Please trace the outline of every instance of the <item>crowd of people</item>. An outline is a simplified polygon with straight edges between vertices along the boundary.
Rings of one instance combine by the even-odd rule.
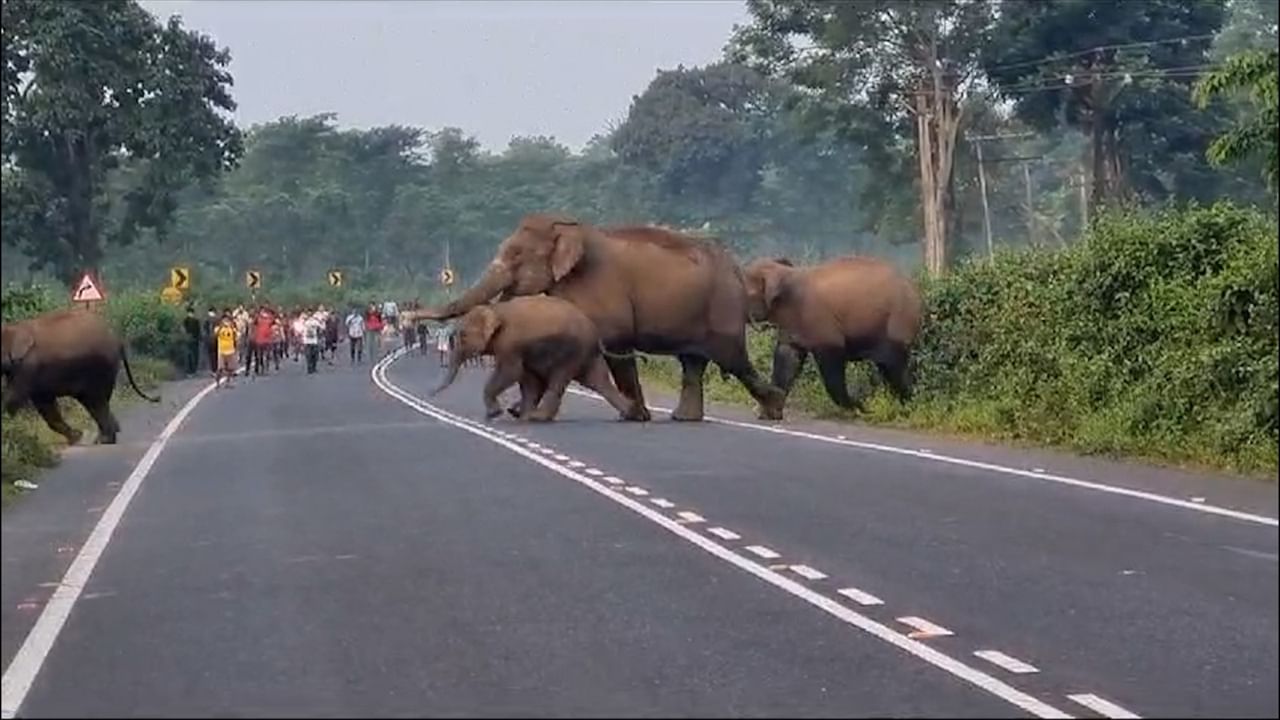
[[[345,314],[321,304],[286,311],[283,307],[269,305],[225,307],[220,311],[210,305],[203,319],[198,318],[194,307],[188,306],[184,326],[187,339],[186,372],[193,376],[201,372],[201,365],[214,376],[217,388],[230,386],[235,375],[241,374],[254,379],[280,370],[284,361],[304,362],[307,374],[315,374],[321,362],[333,365],[344,340],[350,365],[379,360],[395,348],[397,341],[408,347],[418,344],[423,355],[428,352],[433,334],[441,366],[445,365],[454,340],[452,323],[436,323],[434,330],[424,321],[401,323],[400,305],[392,299],[362,308],[352,305]],[[416,310],[419,304],[413,301],[408,308]]]

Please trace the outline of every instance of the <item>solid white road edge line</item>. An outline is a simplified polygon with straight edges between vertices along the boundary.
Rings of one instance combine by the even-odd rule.
[[[211,383],[189,400],[168,423],[135,466],[108,507],[103,513],[41,612],[25,640],[3,673],[0,709],[3,718],[13,718],[19,710],[64,625],[129,505],[169,440],[193,409],[215,386]]]
[[[1071,700],[1100,714],[1107,718],[1120,719],[1131,719],[1140,718],[1140,716],[1118,705],[1093,694],[1074,694],[1066,696]]]
[[[639,502],[631,499],[595,481],[588,476],[563,467],[502,438],[486,428],[464,423],[461,419],[406,392],[385,378],[386,368],[402,355],[398,351],[378,363],[371,371],[372,380],[381,390],[418,412],[497,444],[530,461],[580,484],[638,514],[710,554],[812,605],[858,629],[922,660],[994,696],[1041,718],[1072,718],[1067,713],[1011,686],[995,677],[934,649],[810,589],[799,582],[775,573],[747,558],[722,546]]]
[[[913,449],[848,439],[844,436],[831,437],[787,428],[706,416],[705,421],[736,427],[801,438],[873,451],[907,456],[921,459],[1039,480],[1045,480],[1079,488],[1114,494],[1273,527],[1280,527],[1280,519],[1269,517],[1204,503],[1198,503],[1148,492],[1048,473],[1042,470],[1028,470]],[[603,402],[600,396],[571,387],[568,392]],[[649,405],[654,410],[670,413],[671,408]]]

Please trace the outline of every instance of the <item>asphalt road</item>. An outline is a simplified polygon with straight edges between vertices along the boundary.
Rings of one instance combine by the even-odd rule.
[[[423,401],[439,372],[434,360],[411,355],[376,371],[339,365],[308,378],[292,365],[281,375],[202,395],[202,382],[172,385],[165,405],[124,412],[123,446],[75,449],[34,494],[4,512],[3,620],[4,710],[23,717],[180,716],[1130,716],[1275,717],[1279,714],[1276,490],[1271,487],[1093,461],[1085,467],[1022,451],[942,443],[818,423],[788,422],[783,433],[730,418],[730,422],[621,424],[594,398],[571,396],[556,424],[479,423],[481,370],[468,371],[446,394]]]

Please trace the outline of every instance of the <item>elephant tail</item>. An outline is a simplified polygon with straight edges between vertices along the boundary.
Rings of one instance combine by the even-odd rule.
[[[605,347],[604,342],[601,340],[597,342],[601,354],[607,358],[618,360],[631,360],[638,359],[648,361],[648,357],[634,350],[623,353],[618,353],[610,351]]]
[[[127,352],[122,342],[120,350],[121,358],[130,385],[139,396],[153,403],[159,403],[161,398],[149,396],[140,389],[133,376],[127,355]]]

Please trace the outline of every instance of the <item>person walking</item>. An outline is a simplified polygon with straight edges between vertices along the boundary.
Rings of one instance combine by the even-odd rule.
[[[209,373],[216,379],[218,371],[218,356],[216,334],[219,323],[219,316],[215,307],[211,305],[207,310],[206,316],[202,323],[202,336],[206,351]]]
[[[274,316],[266,306],[260,307],[254,320],[252,331],[252,371],[254,378],[266,373],[273,333],[272,328]]]
[[[440,367],[446,367],[448,363],[448,356],[452,343],[452,336],[450,322],[441,322],[436,329],[436,345],[439,356]]]
[[[364,317],[365,333],[365,349],[371,359],[375,361],[380,358],[380,342],[383,323],[380,311],[375,303],[370,303]]]
[[[349,346],[351,364],[363,363],[365,330],[364,319],[358,308],[353,306],[345,319],[346,328]]]
[[[216,365],[215,390],[224,386],[230,387],[236,370],[238,330],[229,310],[225,312],[215,331],[218,360]]]
[[[313,313],[304,313],[302,339],[306,361],[306,374],[315,374],[317,370],[317,364],[319,356],[322,327],[321,320]]]
[[[183,322],[183,328],[187,336],[185,359],[185,368],[188,376],[193,376],[199,371],[202,328],[199,320],[196,316],[194,306],[188,306]]]
[[[384,324],[391,326],[397,333],[399,329],[399,309],[396,301],[391,299],[384,301],[381,308]]]

